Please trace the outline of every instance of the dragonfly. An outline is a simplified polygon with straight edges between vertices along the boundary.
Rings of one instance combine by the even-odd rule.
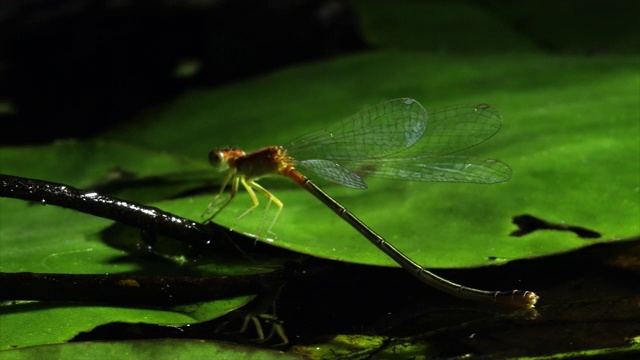
[[[533,308],[539,297],[535,292],[518,290],[494,291],[476,289],[457,284],[432,273],[405,255],[316,185],[305,174],[355,189],[368,189],[365,179],[370,176],[400,180],[434,182],[453,182],[491,184],[505,182],[511,178],[512,171],[508,165],[498,160],[472,157],[454,154],[486,141],[498,132],[502,124],[501,114],[488,104],[452,106],[429,112],[416,100],[409,98],[398,98],[365,109],[327,128],[301,136],[282,146],[268,146],[250,153],[237,148],[214,149],[209,154],[209,161],[214,167],[227,172],[219,191],[205,213],[218,208],[206,221],[210,221],[235,198],[241,185],[248,193],[254,204],[237,218],[242,219],[260,205],[256,191],[268,199],[267,207],[272,203],[279,207],[267,230],[270,234],[284,206],[283,202],[257,182],[261,177],[273,175],[287,177],[313,195],[398,264],[420,280],[442,291],[461,298],[480,301],[490,301],[521,308]],[[230,185],[230,196],[223,202],[222,193]]]

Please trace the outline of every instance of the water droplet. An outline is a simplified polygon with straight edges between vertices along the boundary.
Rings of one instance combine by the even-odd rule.
[[[408,105],[410,105],[414,103],[415,101],[414,99],[408,98],[406,99],[405,99],[404,103]]]
[[[489,109],[490,105],[485,103],[481,103],[481,104],[476,105],[475,110],[478,111]]]

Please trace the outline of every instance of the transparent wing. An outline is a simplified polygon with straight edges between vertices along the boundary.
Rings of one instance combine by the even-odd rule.
[[[299,162],[294,161],[294,166],[303,171],[306,175],[312,174],[329,181],[349,187],[359,189],[366,189],[367,186],[360,176],[348,169],[332,161],[326,160],[307,160]]]
[[[302,136],[285,145],[288,155],[298,160],[317,159],[323,159],[335,161],[376,157],[383,157],[400,152],[412,146],[422,138],[427,127],[427,114],[424,108],[414,99],[402,98],[387,101],[361,111],[326,129]]]
[[[500,113],[486,104],[452,106],[433,111],[429,114],[427,128],[427,112],[413,99],[395,99],[365,110],[325,130],[307,135],[297,139],[285,147],[292,158],[295,166],[299,166],[321,178],[350,187],[362,189],[367,187],[362,178],[369,176],[420,181],[495,183],[507,181],[511,176],[511,169],[505,164],[497,160],[448,155],[484,142],[500,130],[502,122]]]
[[[505,182],[511,178],[512,171],[508,165],[498,160],[459,156],[417,156],[404,158],[373,159],[355,162],[347,162],[342,165],[364,179],[368,176],[415,181],[444,182],[462,182],[487,184]]]
[[[499,131],[502,125],[501,113],[487,104],[478,104],[476,105],[461,105],[446,107],[429,112],[429,124],[425,134],[420,141],[410,148],[396,155],[404,157],[410,154],[431,155],[445,155],[460,151],[477,145],[487,140]]]

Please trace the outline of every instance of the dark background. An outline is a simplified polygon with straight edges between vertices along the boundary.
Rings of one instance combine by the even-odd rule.
[[[359,15],[349,1],[309,0],[145,1],[65,1],[31,0],[27,1],[5,1],[0,4],[0,117],[2,124],[0,145],[42,143],[61,138],[94,136],[115,123],[128,120],[138,112],[198,87],[217,87],[293,64],[312,61],[354,51],[364,51],[375,46],[366,42],[360,26]],[[638,22],[633,19],[639,7],[636,1],[484,1],[459,2],[483,7],[518,34],[525,37],[543,52],[592,56],[604,53],[640,53],[639,41],[610,41],[638,33]],[[446,14],[425,14],[425,21],[434,16],[446,17]],[[399,7],[406,2],[395,2]]]

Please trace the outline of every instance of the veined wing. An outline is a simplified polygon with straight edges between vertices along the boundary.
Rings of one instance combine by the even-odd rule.
[[[383,157],[400,152],[416,144],[423,136],[427,127],[428,116],[424,108],[414,99],[402,98],[387,101],[361,111],[326,129],[299,137],[288,144],[284,146],[289,156],[300,161],[311,159],[324,159],[338,162],[342,160],[361,159],[376,157]]]
[[[373,159],[342,163],[342,166],[348,169],[362,178],[369,176],[413,181],[482,183],[487,184],[505,182],[511,178],[512,171],[508,165],[498,160],[459,156],[414,156],[410,157],[394,157],[383,159]]]
[[[405,157],[410,156],[410,154],[424,156],[445,155],[467,149],[486,141],[499,131],[502,125],[502,118],[498,111],[487,104],[479,104],[475,105],[459,105],[446,107],[429,112],[429,124],[425,134],[419,142],[402,152],[397,153],[392,156]]]
[[[313,160],[298,161],[294,161],[294,166],[302,171],[306,175],[312,178],[315,176],[326,180],[332,182],[349,187],[362,190],[367,189],[367,185],[359,175],[349,169],[329,160]]]
[[[294,164],[321,178],[343,185],[360,189],[366,188],[363,178],[368,176],[419,181],[494,183],[507,181],[511,176],[511,170],[508,165],[497,160],[447,155],[482,143],[499,131],[502,123],[500,113],[486,104],[453,106],[433,111],[429,116],[428,128],[424,131],[426,124],[426,111],[413,99],[395,99],[365,110],[328,129],[301,137],[285,147],[294,160]]]

